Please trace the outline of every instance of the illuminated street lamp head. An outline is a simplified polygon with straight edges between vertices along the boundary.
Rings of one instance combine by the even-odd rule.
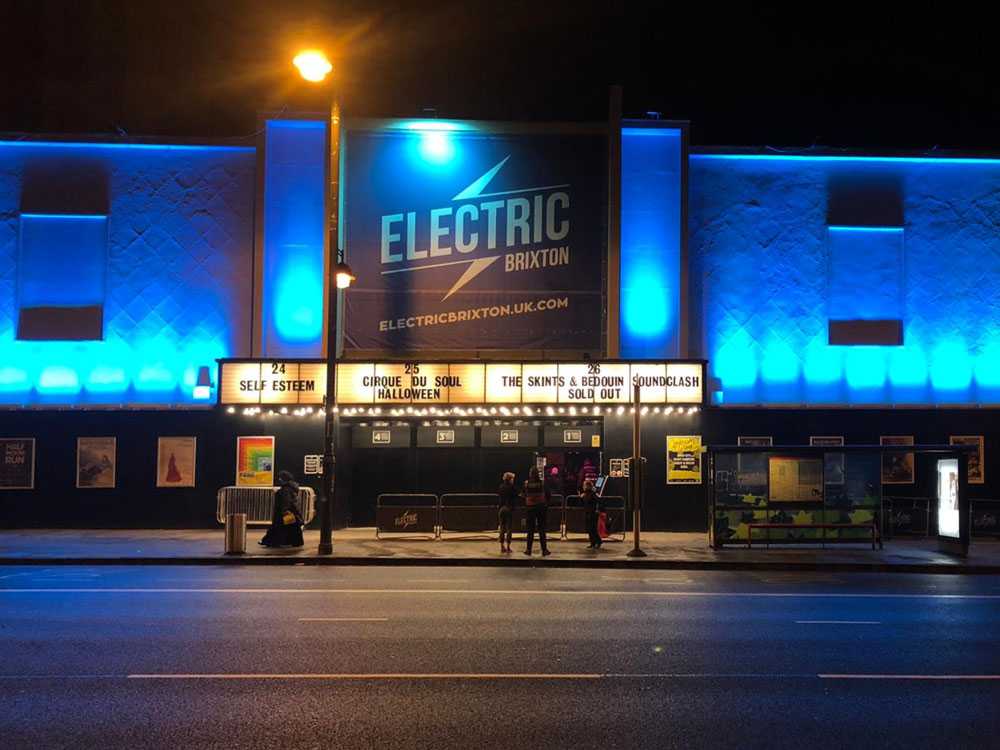
[[[302,77],[306,80],[312,82],[322,82],[333,69],[332,65],[324,53],[318,50],[304,50],[297,55],[293,60],[293,64],[297,67]]]
[[[337,263],[335,270],[335,275],[336,285],[338,289],[347,289],[356,278],[348,264],[342,261]]]

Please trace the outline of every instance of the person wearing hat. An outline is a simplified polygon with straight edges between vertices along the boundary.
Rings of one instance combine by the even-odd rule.
[[[304,543],[302,529],[304,523],[298,502],[299,486],[290,472],[281,470],[278,475],[280,486],[276,493],[271,525],[259,544],[266,547],[302,547]]]

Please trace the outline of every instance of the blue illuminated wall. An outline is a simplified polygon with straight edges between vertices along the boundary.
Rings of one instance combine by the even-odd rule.
[[[56,404],[195,403],[193,388],[199,367],[209,366],[213,374],[215,358],[249,354],[250,333],[255,153],[253,148],[132,144],[86,144],[0,141],[0,404]],[[21,215],[66,215],[104,215],[107,236],[103,307],[103,341],[16,341]],[[61,253],[52,280],[72,278],[73,254]],[[49,302],[72,301],[72,294],[65,290]],[[38,290],[37,275],[33,269],[32,289]]]
[[[705,153],[692,155],[690,165],[690,237],[693,341],[700,343],[725,405],[754,404],[1000,404],[1000,160],[761,155]],[[828,320],[839,317],[870,318],[891,317],[896,310],[903,323],[903,346],[829,346]]]
[[[680,301],[683,171],[683,130],[672,127],[627,127],[622,128],[621,159],[621,238],[620,355],[625,358],[655,358],[676,357],[680,355],[681,306]]]
[[[290,120],[269,120],[266,124],[266,141],[264,161],[263,279],[261,332],[263,353],[270,357],[318,357],[322,355],[324,323],[324,183],[325,125],[324,121]]]

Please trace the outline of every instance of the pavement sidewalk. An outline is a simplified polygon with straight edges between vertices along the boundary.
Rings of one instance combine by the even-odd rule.
[[[355,528],[335,531],[333,556],[317,556],[318,531],[305,531],[305,548],[295,550],[262,548],[256,544],[264,529],[248,529],[247,555],[225,555],[223,530],[94,530],[36,529],[0,530],[0,565],[106,565],[110,564],[187,565],[338,565],[545,566],[556,567],[733,570],[817,570],[971,574],[1000,574],[1000,542],[974,540],[968,557],[963,559],[939,553],[935,539],[914,539],[886,541],[884,550],[874,551],[866,544],[829,544],[824,548],[817,545],[711,549],[704,533],[643,533],[644,559],[625,556],[632,543],[608,541],[600,551],[589,550],[583,538],[550,541],[552,555],[543,559],[536,548],[534,557],[523,556],[524,541],[515,537],[513,554],[501,555],[496,540],[470,537],[458,539],[376,539],[373,528]]]

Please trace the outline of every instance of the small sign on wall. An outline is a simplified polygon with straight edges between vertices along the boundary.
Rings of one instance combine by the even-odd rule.
[[[440,445],[450,445],[455,443],[455,430],[450,430],[440,429],[436,431],[436,443]]]
[[[389,445],[391,442],[391,430],[380,430],[372,430],[372,445]]]
[[[566,443],[582,443],[582,431],[578,429],[567,429],[563,431],[563,441]]]
[[[322,471],[323,459],[322,455],[312,454],[304,455],[304,466],[303,473],[306,475],[322,475]]]
[[[515,429],[506,429],[500,431],[500,435],[499,440],[501,444],[517,444],[519,441],[519,430]]]

